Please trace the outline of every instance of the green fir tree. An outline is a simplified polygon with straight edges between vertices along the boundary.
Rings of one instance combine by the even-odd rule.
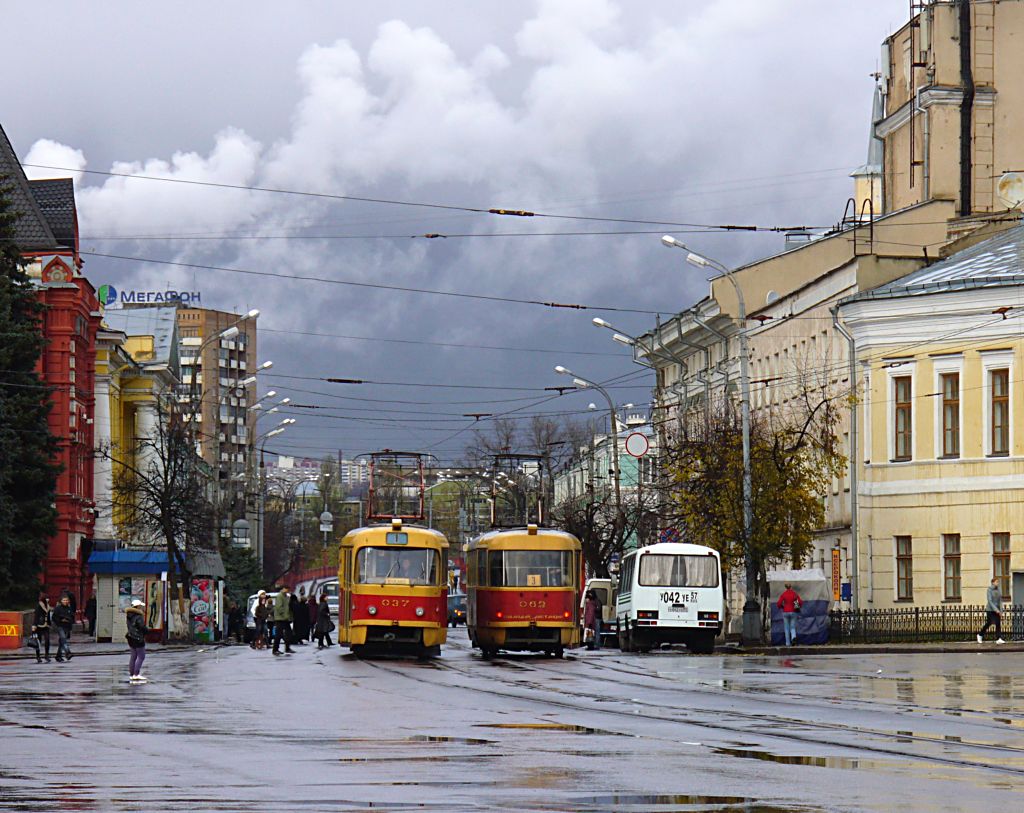
[[[47,421],[50,408],[49,390],[36,373],[36,365],[44,346],[41,324],[42,309],[14,239],[14,224],[17,216],[6,193],[9,181],[0,175],[0,608],[15,608],[32,605],[39,587],[39,579],[47,549],[47,541],[56,531],[55,491],[59,466],[56,462],[59,441],[50,433]]]

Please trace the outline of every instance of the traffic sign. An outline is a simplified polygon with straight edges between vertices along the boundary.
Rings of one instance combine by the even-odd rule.
[[[680,541],[681,535],[678,529],[673,527],[669,527],[662,530],[659,535],[659,542],[666,543],[674,543]]]
[[[625,446],[627,453],[634,457],[639,458],[646,454],[649,449],[649,442],[647,438],[644,434],[637,432],[633,432],[626,437]]]

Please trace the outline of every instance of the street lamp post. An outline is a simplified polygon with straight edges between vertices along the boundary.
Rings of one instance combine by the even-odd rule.
[[[554,369],[556,373],[573,377],[573,383],[582,389],[591,388],[600,392],[607,402],[610,416],[610,426],[612,431],[613,465],[612,469],[616,512],[615,528],[617,533],[622,530],[624,517],[622,509],[620,479],[619,438],[618,421],[613,402],[607,391],[600,385],[595,382],[578,375],[561,365],[557,365]]]
[[[296,419],[285,419],[278,426],[255,439],[253,445],[262,440],[260,447],[259,470],[259,497],[257,515],[258,528],[256,541],[257,545],[257,554],[261,570],[262,571],[264,555],[264,524],[266,484],[265,462],[264,457],[266,440],[285,431],[288,426],[294,423]]]
[[[745,301],[742,290],[735,278],[733,270],[718,262],[696,253],[670,235],[666,235],[661,238],[664,245],[685,250],[687,262],[702,268],[710,267],[721,272],[733,287],[737,297],[739,325],[741,396],[741,420],[743,467],[743,546],[746,577],[746,599],[743,609],[742,639],[744,643],[760,642],[762,634],[761,607],[756,591],[758,568],[751,549],[753,524],[752,479],[750,456],[750,392],[749,357]]]

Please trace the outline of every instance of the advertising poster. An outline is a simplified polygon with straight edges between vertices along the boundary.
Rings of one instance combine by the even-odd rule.
[[[201,641],[214,641],[214,634],[215,620],[213,616],[214,584],[212,579],[202,578],[192,580],[190,600],[190,614],[194,638]]]
[[[145,599],[146,605],[146,626],[151,630],[162,630],[163,626],[163,609],[164,583],[158,580],[147,580],[146,585],[146,595]]]
[[[130,606],[132,597],[132,580],[129,576],[118,579],[118,608],[122,613]]]

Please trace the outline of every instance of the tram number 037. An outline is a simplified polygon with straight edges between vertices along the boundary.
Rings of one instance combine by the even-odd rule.
[[[546,600],[524,600],[519,601],[519,607],[522,608],[541,609],[546,608]]]
[[[385,607],[404,607],[410,605],[410,599],[390,598],[384,598],[380,600],[381,605]]]
[[[695,603],[697,600],[697,592],[677,592],[662,592],[660,595],[660,602],[668,604],[674,604]]]

